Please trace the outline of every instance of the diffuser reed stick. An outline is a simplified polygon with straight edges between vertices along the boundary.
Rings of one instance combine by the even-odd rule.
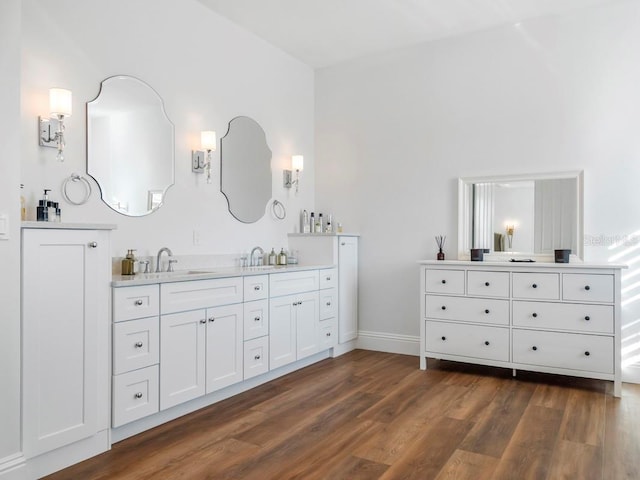
[[[437,254],[437,260],[444,260],[445,256],[443,250],[445,244],[446,238],[446,236],[435,236],[435,239],[439,250]]]

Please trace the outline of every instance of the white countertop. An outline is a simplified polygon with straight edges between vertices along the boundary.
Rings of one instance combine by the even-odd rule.
[[[298,265],[274,266],[248,267],[217,267],[179,271],[129,275],[112,275],[112,287],[122,287],[186,281],[245,276],[279,273],[308,270],[332,268],[337,265]]]
[[[417,264],[424,265],[455,266],[467,266],[482,267],[484,266],[510,268],[550,268],[559,269],[570,268],[593,269],[620,269],[627,268],[627,265],[622,264],[604,263],[595,263],[579,262],[565,263],[543,262],[538,261],[534,262],[522,262],[500,261],[478,261],[456,260],[446,260],[442,261],[434,260],[419,260]]]
[[[356,233],[336,232],[329,233],[288,233],[288,236],[293,237],[330,237],[349,236],[358,237],[361,235]]]
[[[117,225],[113,224],[82,223],[64,223],[36,221],[23,221],[21,224],[21,228],[26,229],[61,229],[84,230],[113,230],[117,229]]]

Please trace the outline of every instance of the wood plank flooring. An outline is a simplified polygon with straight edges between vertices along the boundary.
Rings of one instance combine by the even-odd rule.
[[[611,382],[520,372],[514,380],[510,370],[431,360],[427,371],[420,371],[417,357],[358,350],[335,359],[329,359],[114,445],[111,451],[47,477],[51,480],[70,479],[94,480],[195,479],[351,479],[421,479],[474,479],[555,479],[604,480],[640,479],[640,385],[623,384],[623,398],[613,398]]]

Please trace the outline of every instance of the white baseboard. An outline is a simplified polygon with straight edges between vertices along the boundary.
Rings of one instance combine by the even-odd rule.
[[[383,332],[359,331],[359,335],[357,341],[357,348],[367,350],[379,351],[384,352],[419,356],[420,346],[420,340],[419,336],[400,335]]]
[[[634,364],[624,367],[623,366],[622,375],[622,381],[627,383],[631,383],[640,384],[640,364]]]
[[[24,456],[20,453],[6,458],[0,459],[0,480],[26,480],[27,476],[26,465]]]

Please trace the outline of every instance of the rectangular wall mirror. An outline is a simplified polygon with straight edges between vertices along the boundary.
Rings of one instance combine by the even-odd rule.
[[[458,259],[469,260],[471,248],[482,248],[487,253],[508,257],[524,257],[541,260],[552,259],[555,249],[570,249],[572,254],[583,260],[583,171],[524,175],[459,178]]]

